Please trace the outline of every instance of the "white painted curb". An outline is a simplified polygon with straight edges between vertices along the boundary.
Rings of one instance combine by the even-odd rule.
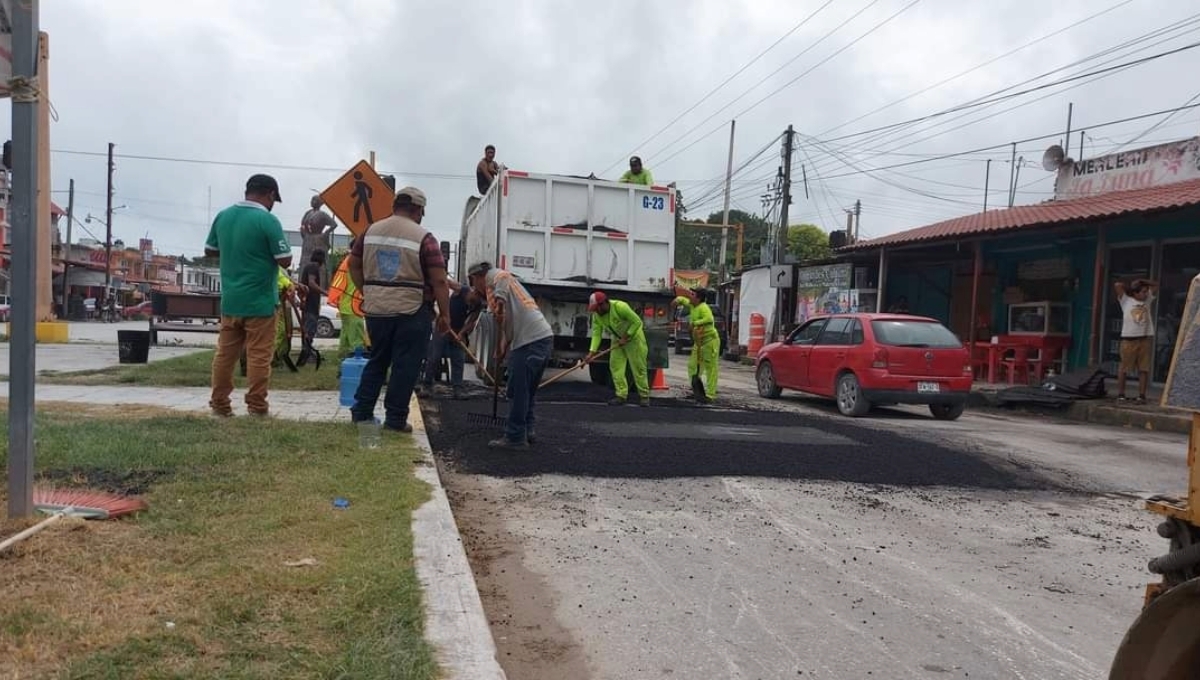
[[[498,663],[496,647],[451,509],[437,470],[416,395],[411,399],[409,421],[413,428],[413,438],[422,455],[421,463],[416,468],[416,477],[431,486],[431,499],[413,512],[412,525],[415,566],[424,594],[425,636],[435,649],[437,660],[447,680],[506,680],[506,675]]]

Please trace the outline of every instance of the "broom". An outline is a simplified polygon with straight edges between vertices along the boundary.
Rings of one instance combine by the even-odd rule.
[[[67,516],[88,519],[112,519],[146,509],[148,505],[140,499],[108,493],[79,489],[59,489],[40,487],[35,487],[33,495],[34,506],[39,511],[53,513],[49,517],[5,540],[0,543],[0,552],[27,538],[32,536]]]

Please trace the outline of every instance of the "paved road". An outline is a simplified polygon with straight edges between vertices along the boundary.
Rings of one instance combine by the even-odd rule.
[[[467,413],[490,413],[490,398],[481,389],[470,402],[426,400],[423,410],[509,678],[529,678],[1103,678],[1120,637],[1139,609],[1147,559],[1165,548],[1133,493],[1176,490],[1184,483],[1185,438],[973,413],[954,423],[936,422],[918,409],[892,409],[868,420],[843,420],[824,402],[800,397],[767,402],[748,392],[749,371],[723,365],[724,392],[716,407],[692,407],[674,390],[657,394],[653,408],[605,407],[603,392],[581,381],[565,381],[543,393],[537,445],[530,453],[493,453],[482,445],[493,433],[470,423]],[[673,368],[670,384],[684,383]]]

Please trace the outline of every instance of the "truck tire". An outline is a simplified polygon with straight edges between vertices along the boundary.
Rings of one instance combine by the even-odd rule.
[[[1154,599],[1144,609],[1127,632],[1116,652],[1109,676],[1109,680],[1183,680],[1194,677],[1195,668],[1200,667],[1200,577],[1177,585]]]

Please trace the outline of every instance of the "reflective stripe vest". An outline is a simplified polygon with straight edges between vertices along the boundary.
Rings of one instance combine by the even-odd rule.
[[[349,257],[344,257],[331,280],[328,292],[328,304],[336,306],[343,315],[348,312],[359,317],[364,316],[362,309],[362,292],[355,287],[349,276]],[[344,297],[348,299],[350,305],[344,304],[348,301]]]
[[[421,242],[427,232],[412,220],[401,216],[392,216],[371,225],[363,237],[363,312],[369,316],[391,316],[415,314],[425,302],[425,281],[420,262]]]

